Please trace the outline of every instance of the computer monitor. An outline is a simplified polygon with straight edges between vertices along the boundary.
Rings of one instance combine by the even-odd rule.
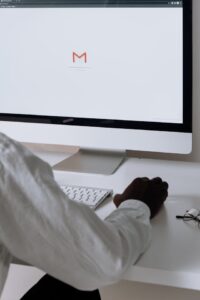
[[[23,142],[72,145],[92,149],[99,149],[116,151],[121,149],[177,153],[190,153],[192,143],[192,0],[173,1],[159,0],[107,0],[61,0],[57,1],[17,0],[1,0],[0,9],[0,130],[12,137]]]

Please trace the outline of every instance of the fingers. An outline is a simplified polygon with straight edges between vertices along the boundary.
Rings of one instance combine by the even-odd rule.
[[[161,184],[162,183],[162,179],[160,177],[156,177],[152,179],[151,182],[157,184]]]
[[[167,190],[169,186],[167,182],[166,183],[164,180],[163,185]]]
[[[151,180],[147,177],[138,177],[134,179],[133,182],[146,182]]]
[[[163,181],[162,180],[160,177],[156,177],[152,179],[151,182],[155,184],[162,184],[162,185],[164,189],[168,189],[169,186],[167,182]]]
[[[168,196],[168,190],[167,189],[163,189],[162,192],[162,201],[164,202]]]
[[[168,194],[168,187],[169,187],[167,182],[162,180],[162,178],[158,177],[157,177],[150,179],[147,177],[139,177],[141,178],[136,178],[132,183],[131,187],[132,187],[131,191],[133,196],[132,199],[137,199],[144,202],[150,208],[151,214],[151,218],[152,218],[158,213],[164,202],[167,198]]]
[[[143,181],[141,182],[150,182],[154,184],[161,185],[161,183],[164,189],[168,189],[169,186],[167,182],[162,180],[160,177],[156,177],[152,179],[150,179],[147,177],[139,177],[134,180],[138,182],[139,182]]]
[[[149,178],[147,177],[141,177],[140,179],[144,181],[149,181]]]
[[[168,188],[169,186],[167,182],[162,180],[160,177],[157,177],[153,178],[150,180],[146,177],[142,178],[144,179],[148,179],[150,183],[150,187],[151,185],[155,193],[156,190],[156,193],[160,195],[160,199],[162,203],[163,202],[167,199],[168,195]]]
[[[168,195],[168,188],[169,186],[167,182],[165,181],[161,181],[163,180],[159,177],[155,177],[157,178],[153,178],[151,181],[153,184],[159,188],[163,196],[163,201],[165,201]]]

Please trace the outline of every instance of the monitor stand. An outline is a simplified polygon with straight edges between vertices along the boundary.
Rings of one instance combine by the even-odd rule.
[[[68,171],[84,173],[89,173],[109,175],[113,174],[123,162],[126,156],[126,151],[111,151],[103,150],[83,149],[81,148],[78,152],[66,159],[53,166],[53,169],[56,170]]]

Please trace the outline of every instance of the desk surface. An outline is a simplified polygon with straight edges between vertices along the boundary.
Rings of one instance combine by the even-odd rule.
[[[129,271],[125,274],[124,279],[132,281],[150,283],[197,290],[200,290],[200,229],[197,225],[186,223],[174,217],[178,214],[183,214],[187,209],[194,208],[200,208],[200,163],[168,161],[128,158],[115,174],[107,176],[103,175],[85,174],[55,171],[55,177],[59,184],[74,184],[101,187],[112,188],[115,193],[120,192],[136,177],[142,177],[146,176],[150,178],[160,176],[169,183],[169,196],[161,212],[152,220],[153,234],[152,242],[148,250],[138,261],[136,265],[130,267]],[[103,218],[111,212],[115,208],[111,199],[107,199],[96,211],[99,216]],[[40,152],[36,153],[42,158],[53,164],[63,158],[63,154],[44,153]]]

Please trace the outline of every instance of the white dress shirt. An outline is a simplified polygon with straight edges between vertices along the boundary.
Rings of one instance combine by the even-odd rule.
[[[0,133],[0,292],[5,282],[12,256],[16,257],[79,289],[86,290],[92,290],[119,281],[130,265],[134,264],[138,258],[146,249],[150,241],[151,229],[149,220],[150,212],[148,207],[142,202],[135,200],[126,200],[103,221],[91,209],[68,199],[54,179],[51,167],[45,162],[40,159],[19,143]]]

